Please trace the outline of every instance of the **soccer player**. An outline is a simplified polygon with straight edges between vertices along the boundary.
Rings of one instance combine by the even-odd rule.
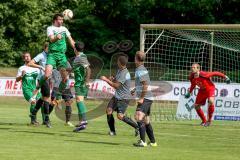
[[[215,86],[211,80],[210,78],[214,76],[217,76],[222,78],[225,79],[226,83],[228,84],[230,83],[230,79],[227,76],[220,72],[205,72],[200,70],[200,65],[196,63],[193,63],[191,67],[192,72],[190,75],[189,79],[191,83],[190,89],[188,91],[185,96],[185,98],[189,98],[196,85],[200,88],[198,93],[196,99],[194,106],[197,113],[201,119],[202,121],[200,125],[203,126],[210,126],[212,118],[214,111],[214,98]],[[207,120],[200,106],[205,104],[207,99],[208,99],[208,118]]]
[[[43,124],[46,124],[50,129],[51,125],[48,119],[49,119],[49,115],[52,110],[53,110],[53,107],[50,103],[49,105],[50,100],[49,98],[50,94],[50,90],[49,81],[44,81],[43,85],[41,86],[41,90],[42,98],[40,98],[37,102],[34,113],[36,113],[40,107],[42,109],[42,113],[45,112],[46,112],[47,119],[45,121],[45,114],[43,117]],[[32,59],[28,65],[31,67],[39,68],[41,71],[43,76],[45,73],[45,69],[47,58],[47,56],[49,44],[48,42],[45,42],[43,46],[43,51],[37,55],[37,56]],[[45,109],[46,111],[43,110]],[[43,106],[45,107],[42,107]]]
[[[130,99],[131,95],[130,88],[131,79],[130,74],[127,68],[128,59],[126,56],[123,55],[119,56],[117,60],[118,70],[116,76],[113,78],[108,78],[102,75],[100,79],[106,82],[111,86],[116,89],[115,94],[111,99],[108,104],[106,111],[107,115],[107,120],[110,130],[109,135],[112,135],[110,136],[116,135],[115,126],[115,121],[113,115],[113,111],[117,111],[117,115],[118,119],[126,123],[131,126],[135,129],[135,136],[137,136],[139,132],[138,129],[138,125],[130,118],[125,115],[125,112],[128,106]]]
[[[66,68],[67,66],[67,59],[65,53],[67,49],[66,40],[67,39],[71,47],[73,48],[74,52],[76,52],[75,45],[74,46],[75,43],[70,34],[70,33],[66,27],[62,26],[63,24],[63,15],[59,13],[58,13],[54,15],[53,20],[53,24],[47,28],[47,35],[49,39],[50,42],[48,52],[49,53],[47,59],[45,70],[45,74],[44,78],[42,78],[40,82],[40,86],[48,79],[49,79],[52,73],[53,68]]]
[[[72,110],[71,106],[72,102],[73,95],[72,95],[70,87],[70,82],[68,73],[66,69],[62,68],[60,73],[57,69],[54,69],[53,71],[52,78],[54,86],[52,91],[51,96],[52,101],[63,99],[65,102],[65,107],[66,105],[65,112],[65,117],[66,125],[71,126],[69,127],[74,127],[74,125],[70,122]],[[69,65],[70,67],[70,64]]]
[[[74,131],[74,132],[78,132],[84,129],[86,129],[87,122],[86,115],[86,111],[87,113],[86,107],[84,103],[84,97],[86,97],[88,92],[89,83],[91,71],[89,62],[88,61],[87,56],[83,53],[84,49],[84,43],[82,42],[76,42],[75,45],[75,47],[77,51],[76,56],[73,63],[73,67],[75,83],[74,86],[75,90],[75,94],[78,111],[79,119],[79,123]]]
[[[136,95],[138,99],[137,103],[138,103],[135,114],[135,118],[139,127],[140,139],[138,142],[133,144],[134,146],[139,147],[146,147],[147,145],[146,141],[145,140],[145,132],[146,132],[150,140],[150,146],[154,146],[153,147],[157,146],[154,135],[152,126],[150,122],[150,117],[151,106],[153,102],[153,97],[152,93],[149,89],[150,81],[148,70],[144,67],[145,53],[141,51],[137,51],[135,55],[135,63],[136,67],[135,74],[135,88],[132,92],[133,95],[136,91]]]
[[[18,69],[18,74],[17,72],[16,80],[17,82],[22,81],[22,89],[24,97],[30,104],[30,112],[31,122],[30,124],[34,125],[38,125],[38,123],[36,120],[36,114],[33,114],[34,109],[36,105],[36,99],[39,99],[41,95],[39,92],[36,97],[37,98],[32,98],[33,96],[33,92],[36,88],[37,79],[40,78],[41,74],[40,70],[37,68],[29,67],[28,65],[31,60],[31,57],[29,52],[24,52],[22,55],[23,60],[25,64]]]

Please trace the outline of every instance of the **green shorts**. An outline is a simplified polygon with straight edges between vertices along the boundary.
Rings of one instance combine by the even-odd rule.
[[[75,95],[78,96],[82,96],[87,97],[88,91],[88,87],[85,85],[81,86],[74,86],[75,90]]]
[[[56,68],[67,68],[67,58],[65,54],[65,53],[53,51],[52,51],[48,53],[47,59],[47,63],[45,64],[50,65],[55,69]]]
[[[23,93],[25,100],[29,102],[29,101],[32,97],[33,95],[33,91],[35,90],[29,90],[31,89],[27,90],[24,90]],[[39,91],[36,98],[37,100],[40,99],[41,95],[41,94]]]
[[[88,93],[88,89],[85,83],[86,73],[86,69],[84,67],[80,66],[76,67],[74,69],[74,78],[75,82],[74,86],[75,90],[75,95],[78,96],[84,96],[86,97]]]

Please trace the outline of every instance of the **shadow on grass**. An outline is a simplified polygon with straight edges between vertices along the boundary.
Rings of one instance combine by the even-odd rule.
[[[34,134],[38,134],[51,135],[56,135],[56,133],[45,132],[33,131],[24,131],[26,130],[22,131],[15,131],[17,130],[11,132],[13,132],[27,133]]]
[[[0,128],[0,130],[8,130],[12,128],[10,128]]]
[[[120,145],[120,143],[104,142],[91,141],[81,140],[66,140],[64,141],[75,142],[79,142],[86,143],[97,144],[101,144],[114,145]]]
[[[4,125],[15,126],[26,126],[28,124],[24,123],[18,123],[4,122],[0,122],[0,125]]]
[[[100,135],[105,135],[105,136],[108,134],[104,133],[97,132],[93,132],[85,131],[84,129],[84,131],[76,133],[74,134],[87,134]],[[64,133],[75,133],[72,131],[67,131]]]
[[[73,134],[62,134],[61,132],[59,133],[45,132],[36,131],[32,131],[20,130],[22,131],[19,130],[15,131],[17,130],[11,132],[27,133],[32,134],[36,134],[46,135],[57,136],[70,137],[74,137]]]
[[[168,123],[164,122],[160,122],[162,126],[163,125],[171,125],[184,126],[199,126],[200,124],[199,122],[199,124],[192,122],[194,123],[184,123],[174,122]]]

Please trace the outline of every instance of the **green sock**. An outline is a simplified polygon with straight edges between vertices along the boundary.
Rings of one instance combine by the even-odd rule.
[[[77,102],[77,106],[78,110],[79,120],[86,121],[86,114],[87,110],[85,105],[83,101],[79,101],[81,102]]]
[[[30,113],[32,116],[32,113],[36,105],[31,104],[30,109]]]

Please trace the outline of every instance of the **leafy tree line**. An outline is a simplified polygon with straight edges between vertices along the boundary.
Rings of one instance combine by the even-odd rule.
[[[111,41],[119,42],[125,39],[131,40],[135,46],[127,54],[132,55],[139,47],[139,25],[142,23],[156,23],[161,24],[168,23],[172,24],[183,23],[239,23],[240,19],[238,12],[239,12],[240,1],[234,0],[211,0],[172,0],[168,1],[162,0],[79,0],[19,0],[1,0],[0,5],[0,66],[18,66],[22,64],[20,55],[24,51],[30,51],[33,56],[41,51],[42,45],[47,39],[46,32],[47,26],[51,25],[52,17],[54,13],[61,12],[65,9],[70,8],[74,13],[74,17],[71,21],[66,21],[65,24],[69,29],[74,39],[84,41],[86,45],[86,52],[95,54],[100,56],[105,60],[109,60],[109,54],[103,51],[102,47],[106,42]],[[73,53],[70,49],[67,54],[73,57]]]

